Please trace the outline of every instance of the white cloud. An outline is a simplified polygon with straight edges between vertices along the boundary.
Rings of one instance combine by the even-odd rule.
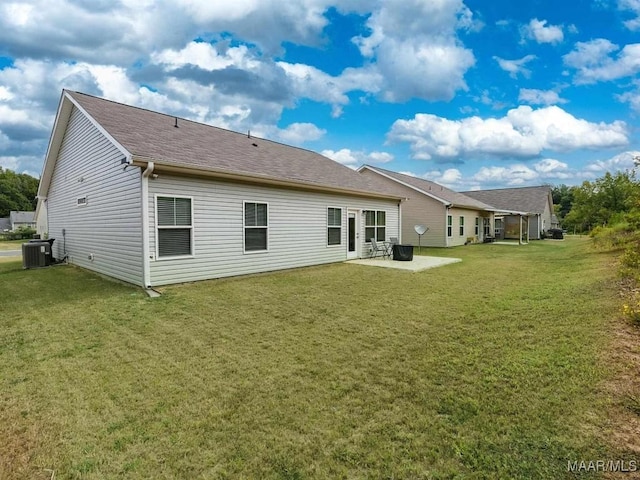
[[[618,46],[606,39],[597,39],[587,42],[577,42],[573,51],[563,56],[564,64],[576,70],[576,84],[589,84],[601,81],[609,81],[635,75],[640,72],[640,44],[631,44],[624,46],[620,51]],[[612,59],[611,54],[617,51],[616,57]]]
[[[595,123],[576,118],[556,105],[533,110],[530,106],[521,106],[509,111],[505,117],[483,119],[475,116],[457,120],[451,120],[430,114],[417,114],[412,120],[396,120],[387,136],[389,141],[410,143],[413,158],[426,160],[433,159],[441,161],[463,161],[468,155],[493,155],[505,157],[539,155],[543,150],[566,151],[588,148],[606,148],[629,144],[626,123],[619,121],[608,123]]]
[[[569,168],[568,164],[555,159],[546,158],[530,165],[519,163],[506,166],[496,166],[482,167],[471,177],[471,181],[476,183],[479,187],[486,186],[518,186],[531,185],[545,183],[556,183],[569,180],[575,178],[575,172]]]
[[[237,47],[225,48],[223,52],[219,52],[211,43],[199,42],[190,42],[183,48],[179,50],[169,49],[152,53],[150,57],[152,62],[163,65],[170,71],[183,67],[187,65],[192,65],[208,71],[219,70],[229,67],[248,69],[256,69],[260,63],[250,55],[248,47],[243,44]]]
[[[512,186],[524,185],[538,178],[538,175],[535,171],[523,164],[517,164],[506,167],[500,167],[496,166],[488,167],[482,167],[472,178],[472,180],[481,184],[500,184]]]
[[[16,157],[0,156],[0,167],[2,167],[5,169],[9,169],[15,171],[18,169],[19,163],[19,159]],[[22,172],[17,172],[20,173],[24,173]]]
[[[526,69],[525,65],[530,62],[538,58],[534,55],[530,54],[520,59],[514,60],[509,60],[494,56],[493,59],[497,61],[501,69],[509,73],[511,77],[515,79],[518,75],[522,75],[523,77],[528,78],[531,74],[530,70]]]
[[[316,101],[329,103],[335,106],[339,106],[348,104],[349,100],[345,92],[346,88],[342,83],[340,78],[334,77],[314,67],[303,64],[292,64],[284,62],[279,62],[279,66],[283,69],[292,83],[293,90],[298,97],[306,97]],[[340,110],[334,110],[335,113],[340,113]]]
[[[534,168],[537,172],[547,174],[562,171],[568,171],[568,164],[555,159],[546,158],[534,164]]]
[[[640,157],[640,151],[628,151],[605,160],[589,162],[581,171],[571,167],[567,163],[553,158],[547,158],[531,163],[513,163],[506,165],[485,165],[473,172],[464,174],[456,168],[429,171],[423,174],[408,171],[400,172],[408,175],[433,181],[458,191],[467,191],[494,188],[529,186],[544,184],[571,184],[579,182],[586,178],[595,178],[601,176],[607,171],[629,170],[634,168],[634,157]]]
[[[521,88],[519,94],[518,101],[533,105],[544,105],[546,106],[567,103],[567,100],[561,98],[557,92],[552,90],[542,90]]]
[[[152,50],[178,49],[194,38],[211,32],[210,37],[222,32],[232,33],[235,38],[257,45],[268,54],[280,52],[284,40],[302,45],[317,46],[321,44],[323,30],[328,22],[325,13],[332,3],[327,0],[299,0],[295,2],[285,2],[278,0],[237,0],[226,2],[204,0],[106,1],[70,0],[31,0],[27,6],[24,2],[8,2],[0,5],[0,44],[9,48],[8,54],[12,56],[29,55],[35,58],[72,59],[101,63],[131,64]],[[345,2],[339,10],[348,12],[357,6],[357,2]]]
[[[327,131],[319,128],[315,125],[310,123],[294,123],[283,129],[278,131],[277,136],[279,139],[286,143],[297,145],[303,144],[308,141],[314,141],[320,139]]]
[[[629,12],[636,17],[626,21],[625,20],[624,25],[630,30],[635,31],[640,30],[640,0],[618,0],[618,6],[621,11]]]
[[[640,87],[635,90],[623,93],[624,94],[615,95],[615,98],[621,102],[628,103],[635,112],[640,112]]]
[[[323,150],[321,154],[337,162],[350,167],[353,168],[363,164],[376,164],[387,163],[393,160],[394,156],[386,152],[373,152],[367,153],[363,151],[354,151],[346,148],[337,151],[331,150]]]
[[[547,22],[546,20],[539,20],[536,18],[531,20],[527,26],[523,28],[523,33],[526,38],[532,39],[539,43],[549,43],[553,44],[562,42],[564,38],[563,30],[561,26],[556,26],[552,25],[546,26]]]
[[[399,102],[415,97],[430,100],[450,100],[457,91],[468,89],[464,79],[465,72],[475,64],[475,59],[471,50],[462,47],[456,35],[459,29],[476,29],[470,10],[459,0],[442,0],[426,2],[417,0],[391,0],[383,3],[379,9],[375,9],[367,23],[371,32],[367,37],[360,36],[353,39],[363,56],[374,59],[376,68],[385,80],[382,95],[386,101]]]
[[[390,162],[394,159],[393,155],[387,152],[371,152],[367,157],[369,162],[378,164],[382,164]]]
[[[463,177],[461,171],[455,168],[450,168],[443,171],[437,170],[428,172],[422,177],[429,180],[434,182],[451,188],[455,186],[461,182]]]
[[[593,173],[597,176],[608,171],[613,172],[623,170],[630,170],[635,167],[634,158],[640,157],[640,151],[627,151],[610,158],[609,159],[593,161],[586,165],[585,170]]]

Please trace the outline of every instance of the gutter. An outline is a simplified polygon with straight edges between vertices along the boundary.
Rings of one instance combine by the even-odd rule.
[[[248,173],[241,173],[225,170],[220,170],[206,167],[194,166],[187,166],[155,161],[147,157],[133,156],[130,164],[143,168],[150,164],[154,164],[154,173],[164,173],[190,176],[214,178],[242,183],[277,186],[278,187],[293,189],[331,193],[343,194],[368,198],[373,198],[397,201],[402,201],[404,197],[388,194],[383,194],[370,191],[355,190],[312,183],[305,181],[285,180],[273,177]]]
[[[148,288],[151,286],[150,261],[149,244],[150,246],[149,235],[149,213],[148,190],[148,179],[153,174],[155,165],[154,162],[147,162],[145,171],[142,171],[141,180],[142,221],[143,265],[143,275],[142,282],[144,288]]]

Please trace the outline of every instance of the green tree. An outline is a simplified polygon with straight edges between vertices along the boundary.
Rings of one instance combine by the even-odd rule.
[[[36,207],[36,198],[39,180],[27,174],[18,174],[10,170],[0,167],[0,217],[7,217],[12,210],[34,211]]]
[[[574,189],[577,187],[571,187],[564,184],[552,187],[552,194],[555,212],[561,222],[571,210],[574,198]]]
[[[609,224],[611,220],[619,220],[626,214],[634,213],[640,206],[640,182],[636,179],[634,171],[626,171],[613,174],[607,172],[604,176],[593,181],[586,181],[579,187],[573,188],[573,201],[571,210],[565,217],[564,226],[582,231],[590,230],[596,226],[604,226]]]

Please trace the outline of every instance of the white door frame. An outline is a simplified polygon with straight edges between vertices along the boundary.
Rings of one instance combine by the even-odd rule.
[[[347,209],[347,259],[354,259],[359,258],[360,251],[361,247],[360,242],[360,231],[361,227],[360,222],[360,211],[353,209]],[[350,220],[352,217],[354,220],[353,230],[354,239],[354,243],[352,246],[350,241],[351,231]]]

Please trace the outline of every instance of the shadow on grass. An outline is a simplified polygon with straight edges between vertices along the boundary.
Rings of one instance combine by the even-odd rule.
[[[17,312],[37,306],[54,306],[70,302],[91,302],[96,299],[111,295],[124,295],[142,291],[137,287],[111,280],[94,273],[69,265],[58,265],[42,268],[24,270],[21,260],[0,262],[0,284],[2,292],[2,300],[3,310]]]

